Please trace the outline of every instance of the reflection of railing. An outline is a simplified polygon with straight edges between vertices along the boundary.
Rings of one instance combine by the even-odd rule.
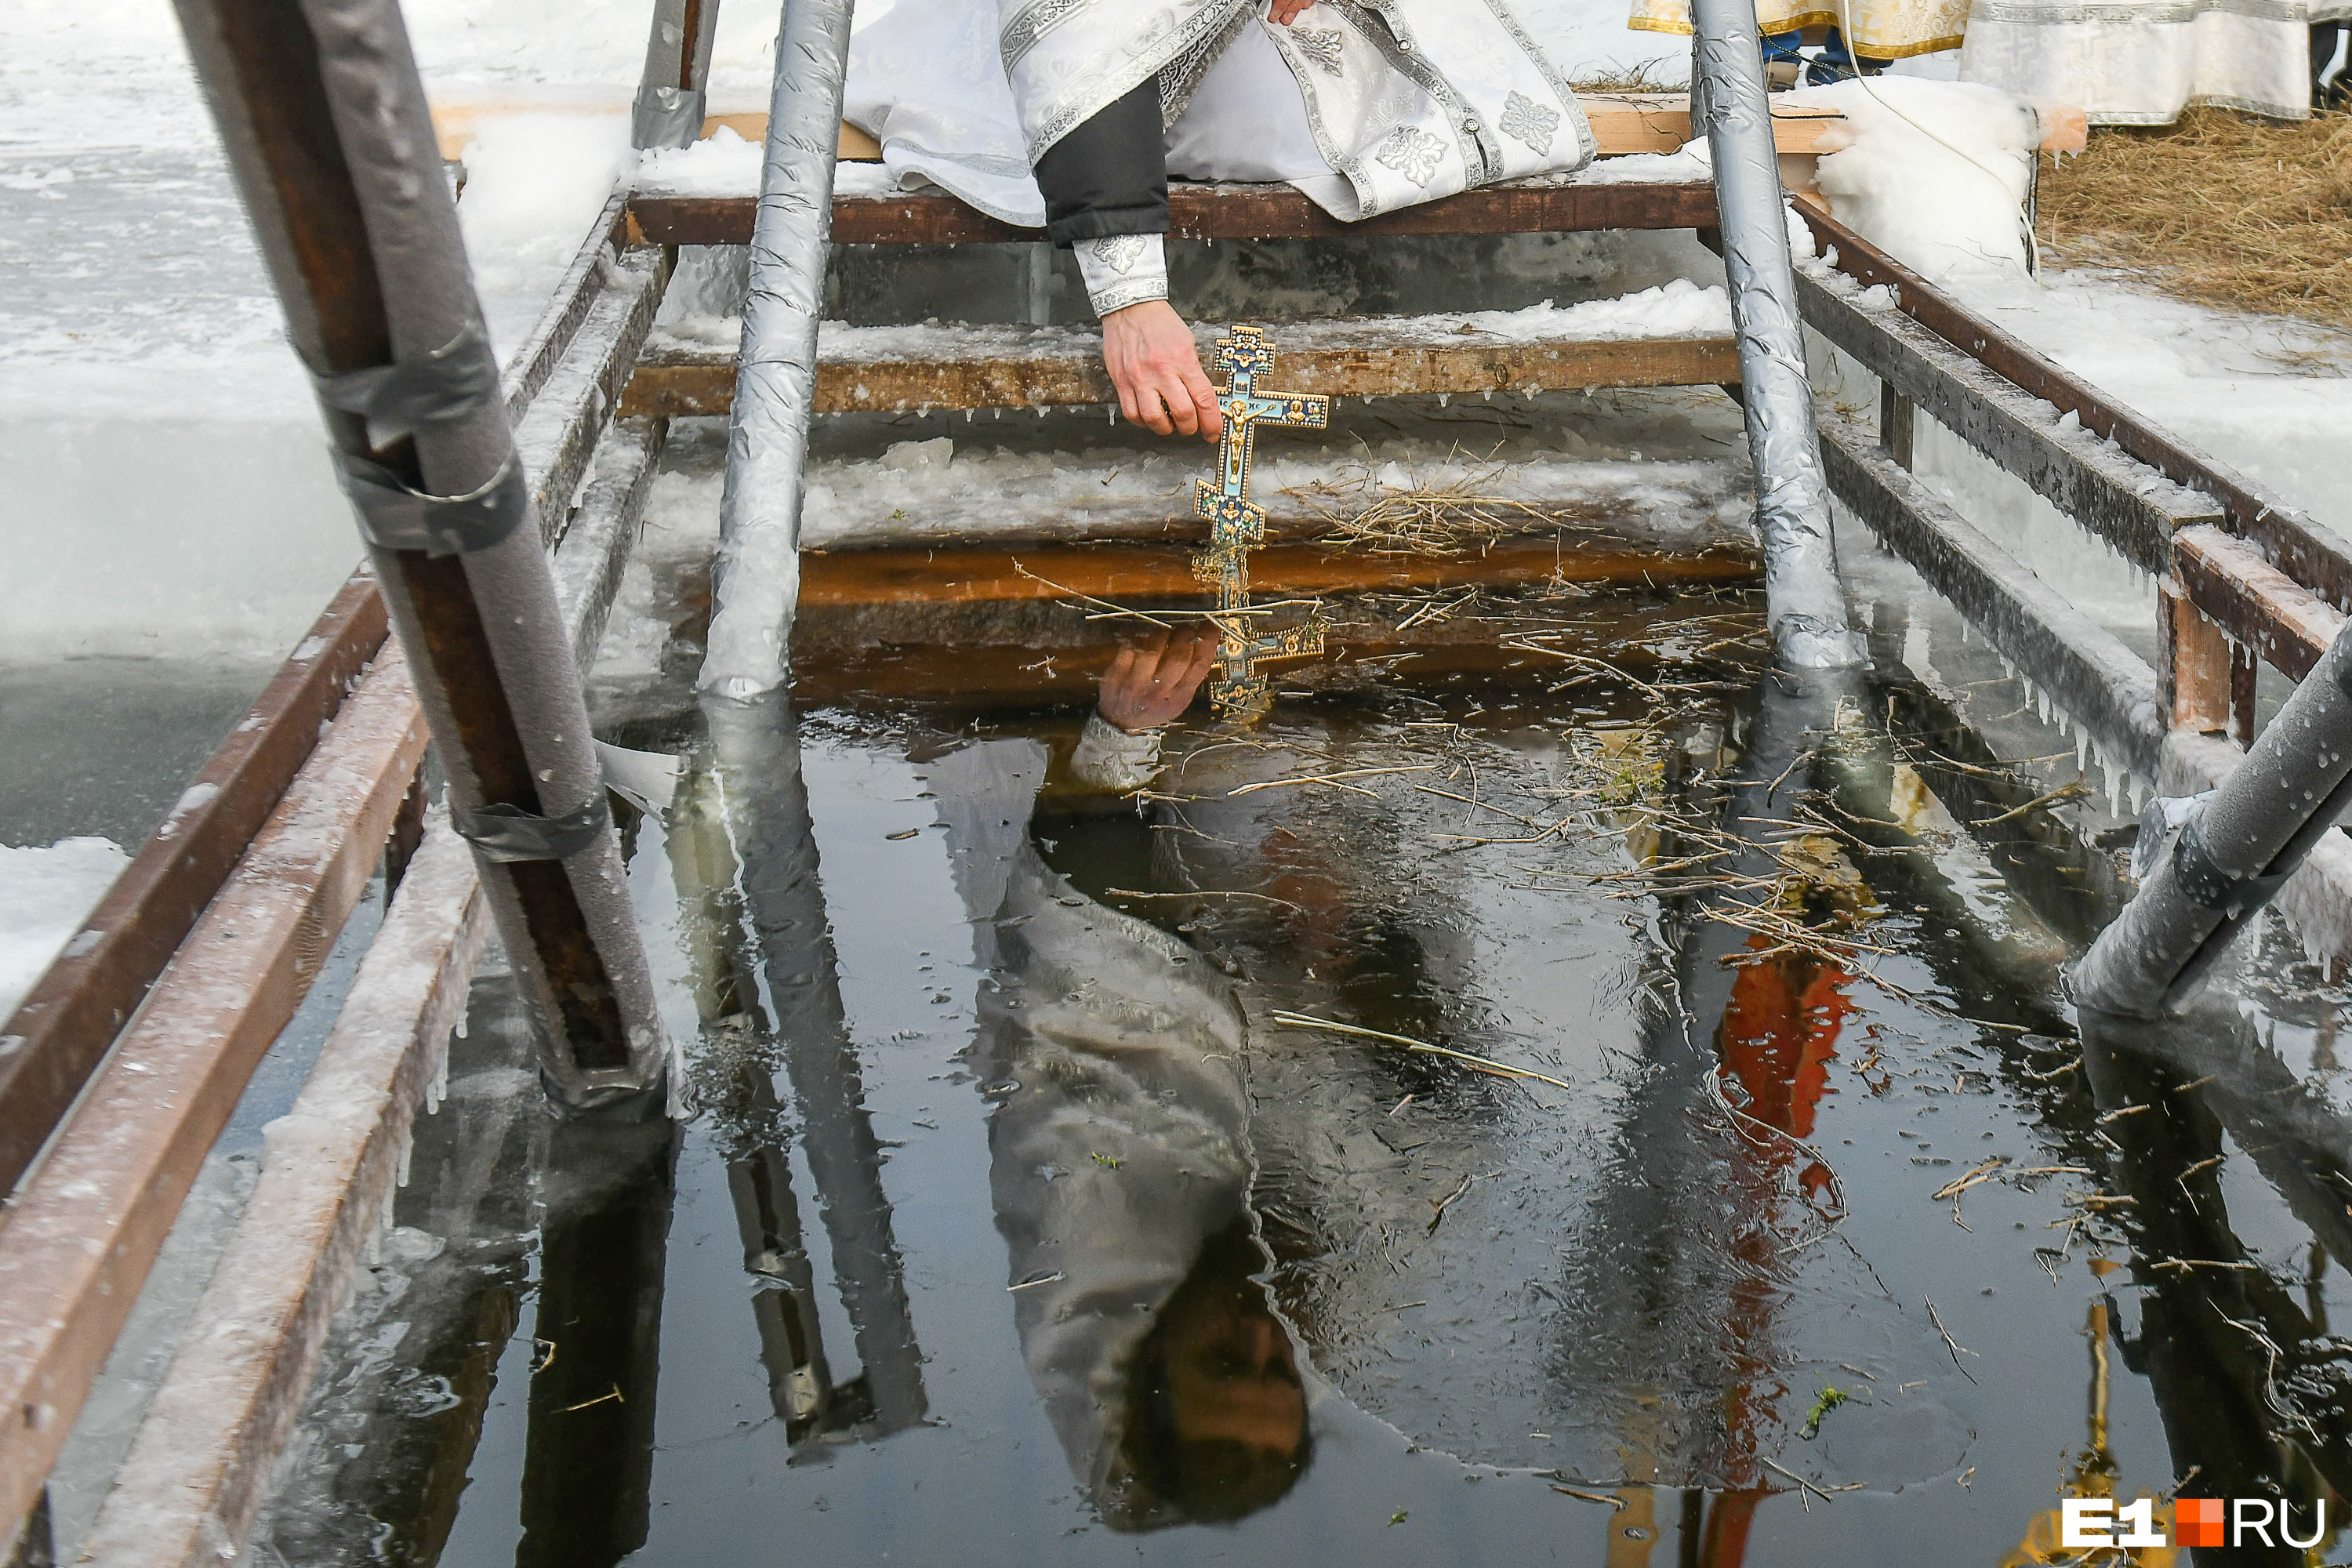
[[[779,1413],[797,1436],[849,1433],[876,1437],[921,1422],[927,1408],[920,1362],[882,1172],[881,1149],[865,1106],[857,1048],[848,1034],[793,717],[780,700],[755,703],[712,702],[709,710],[718,773],[698,811],[706,859],[724,853],[733,865],[732,893],[741,924],[723,940],[745,950],[747,973],[756,964],[768,1026],[798,1110],[800,1149],[809,1166],[830,1249],[831,1270],[851,1324],[861,1372],[852,1380],[835,1381],[824,1356],[799,1216],[782,1149],[772,1133],[751,1137],[730,1165],[749,1270],[785,1288],[762,1293],[761,1339]],[[774,1092],[763,1079],[750,1085],[755,1098]],[[771,1069],[748,1061],[740,1070],[759,1078]]]

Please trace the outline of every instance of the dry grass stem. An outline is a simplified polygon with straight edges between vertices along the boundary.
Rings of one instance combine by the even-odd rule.
[[[2297,124],[2271,121],[2220,109],[2191,109],[2171,128],[2097,130],[2085,153],[2043,165],[2037,213],[2041,241],[2063,263],[2117,266],[2143,272],[2166,291],[2203,303],[2296,318],[2339,329],[2352,329],[2352,118],[2326,114]]]

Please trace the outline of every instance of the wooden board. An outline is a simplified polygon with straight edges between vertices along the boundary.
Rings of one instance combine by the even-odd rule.
[[[0,1029],[0,1192],[16,1184],[218,889],[317,743],[322,726],[342,707],[348,689],[386,639],[386,613],[373,576],[364,567],[346,582],[296,650],[196,776],[175,807],[92,911],[77,936]]]
[[[83,1549],[89,1561],[124,1568],[184,1568],[214,1559],[218,1542],[242,1542],[308,1390],[332,1314],[340,1308],[403,1167],[415,1112],[443,1068],[449,1034],[463,1015],[468,979],[488,936],[488,918],[469,851],[443,821],[434,826],[356,975],[337,1022],[288,1118],[273,1127],[255,1192],[182,1336],[178,1349]]]
[[[2307,590],[2266,560],[2252,543],[2210,526],[2184,530],[2176,539],[2176,570],[2192,605],[2239,642],[2297,681],[2315,669],[2347,621],[2346,615]]]
[[[1375,237],[1410,234],[1471,234],[1710,227],[1717,220],[1712,185],[1705,182],[1549,185],[1514,184],[1482,188],[1356,223],[1340,223],[1288,186],[1197,184],[1171,182],[1170,237],[1179,239],[1243,239],[1285,237]],[[1019,243],[1043,239],[1043,231],[1002,224],[942,193],[835,197],[831,238],[844,244]],[[688,196],[641,191],[631,197],[630,213],[643,240],[657,244],[749,244],[756,202],[755,195]]]
[[[348,1296],[353,1253],[373,1226],[404,1154],[416,1100],[430,1082],[488,931],[471,855],[443,827],[437,828],[398,894],[289,1122],[273,1135],[260,1185],[205,1295],[92,1538],[109,1544],[98,1562],[188,1564],[200,1557],[180,1550],[192,1542],[241,1541],[309,1384],[326,1321]],[[631,549],[661,444],[659,426],[619,426],[601,451],[578,513],[552,562],[570,639],[583,665],[594,647]],[[125,1296],[136,1295],[137,1280],[125,1275],[112,1282]]]
[[[1051,601],[1083,595],[1136,606],[1202,602],[1209,588],[1192,575],[1191,549],[1161,544],[1045,544],[1015,547],[866,550],[804,552],[800,603],[807,608],[930,603]],[[1597,544],[1538,536],[1501,541],[1483,552],[1452,557],[1376,553],[1315,543],[1272,544],[1251,554],[1252,588],[1260,598],[1371,591],[1522,586],[1556,581],[1591,587],[1631,589],[1745,585],[1760,581],[1760,559],[1750,550],[1722,545],[1677,552],[1625,542]]]
[[[1736,342],[1730,337],[1518,342],[1411,339],[1376,321],[1341,324],[1354,332],[1333,332],[1331,323],[1301,328],[1323,342],[1281,348],[1278,382],[1287,390],[1342,396],[1383,396],[1419,393],[1464,395],[1605,387],[1731,384],[1740,380]],[[1117,395],[1101,363],[1099,335],[1064,329],[973,328],[968,334],[940,329],[937,357],[856,358],[835,346],[856,339],[856,328],[822,345],[815,403],[817,413],[1066,405],[1115,402]],[[640,361],[621,402],[622,416],[723,415],[730,405],[737,364],[733,351],[664,348]],[[1212,324],[1194,327],[1205,363],[1223,328]]]
[[[348,701],[205,914],[32,1175],[16,1193],[0,1234],[0,1404],[13,1417],[0,1425],[0,1520],[19,1521],[36,1499],[200,1166],[261,1057],[291,1016],[373,874],[395,812],[424,755],[427,733],[404,661],[384,656]]]

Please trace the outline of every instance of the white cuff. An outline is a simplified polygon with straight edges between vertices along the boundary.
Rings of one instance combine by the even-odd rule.
[[[1098,318],[1134,304],[1169,297],[1163,237],[1158,235],[1136,234],[1076,241],[1073,247],[1091,304]]]
[[[1113,724],[1097,710],[1090,714],[1072,758],[1071,772],[1080,782],[1102,789],[1126,794],[1148,784],[1160,770],[1160,731],[1153,730],[1132,734]]]

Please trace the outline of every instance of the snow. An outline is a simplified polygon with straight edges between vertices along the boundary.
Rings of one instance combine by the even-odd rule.
[[[1483,311],[1428,320],[1461,323],[1446,330],[1448,336],[1467,330],[1517,343],[1564,338],[1594,341],[1619,339],[1727,335],[1733,330],[1726,289],[1678,278],[1662,285],[1617,299],[1589,300],[1559,308],[1549,301],[1517,311]]]
[[[1784,95],[1789,108],[1831,108],[1845,118],[1829,135],[1843,145],[1819,161],[1816,182],[1841,221],[1911,267],[1933,277],[1968,271],[2025,273],[2030,239],[2023,214],[2040,138],[2039,119],[2030,103],[1986,86],[1903,78],[1861,79]]]
[[[310,391],[284,342],[284,318],[253,248],[168,0],[13,0],[0,7],[0,274],[9,279],[0,316],[0,472],[9,476],[11,503],[0,520],[0,664],[94,656],[233,658],[281,653],[298,638],[360,554],[348,508],[333,483]],[[436,110],[473,128],[463,219],[497,342],[508,349],[528,327],[616,174],[647,32],[647,0],[413,0],[405,16]],[[767,99],[778,0],[730,0],[719,16],[710,100],[714,113],[763,108]]]
[[[458,210],[464,237],[496,345],[503,353],[511,349],[530,328],[580,247],[581,239],[610,197],[633,154],[628,115],[618,111],[597,114],[524,113],[485,118],[462,155],[467,178]]]
[[[82,922],[131,860],[114,842],[101,837],[69,837],[46,847],[0,847],[0,1022],[4,1022],[58,954],[76,938]]]
[[[2342,434],[2352,423],[2352,337],[2279,319],[2244,315],[2158,296],[2126,277],[2093,269],[2045,271],[2039,280],[1969,273],[1947,280],[1964,302],[2124,405],[2221,461],[2338,532],[2352,538],[2352,445]]]

